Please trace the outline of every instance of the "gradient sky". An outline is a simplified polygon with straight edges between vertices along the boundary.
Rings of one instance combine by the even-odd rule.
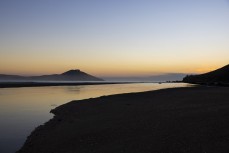
[[[70,69],[80,69],[91,74],[99,76],[131,76],[152,75],[162,73],[178,72],[185,73],[202,73],[229,64],[229,0],[63,0],[0,0],[0,73],[27,75],[33,75],[57,73],[61,73]]]

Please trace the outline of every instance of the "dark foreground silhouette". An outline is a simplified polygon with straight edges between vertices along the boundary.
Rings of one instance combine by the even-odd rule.
[[[201,84],[216,85],[229,86],[229,65],[227,65],[223,67],[218,69],[204,74],[196,75],[192,75],[186,76],[183,80],[183,82],[190,83]]]
[[[73,101],[58,107],[51,112],[56,116],[44,125],[38,127],[28,138],[24,145],[18,153],[111,153],[229,153],[229,88],[225,87],[192,87],[190,88],[180,88],[168,89],[139,93],[135,93],[107,96],[87,100]]]

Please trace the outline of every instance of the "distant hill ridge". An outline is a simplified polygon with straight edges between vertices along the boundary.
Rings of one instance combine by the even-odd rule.
[[[104,77],[105,80],[110,81],[137,81],[142,82],[140,81],[151,82],[157,82],[174,81],[182,81],[182,79],[188,74],[180,73],[166,73],[168,74],[164,74],[148,76],[130,77],[132,76],[128,77]]]
[[[78,69],[74,69],[76,70],[70,70],[63,73],[61,74],[64,75],[75,75],[80,74],[85,72],[82,72]]]
[[[222,84],[227,83],[228,85],[229,81],[229,65],[227,65],[223,67],[213,71],[206,73],[198,75],[190,75],[183,78],[183,81],[189,83],[197,83],[202,84],[200,83],[215,84]]]
[[[12,75],[0,74],[0,80],[3,81],[104,81],[103,79],[96,77],[81,71],[78,69],[74,69],[76,70],[70,70],[65,72],[61,74],[41,75],[43,76],[30,76],[28,77],[16,75]]]

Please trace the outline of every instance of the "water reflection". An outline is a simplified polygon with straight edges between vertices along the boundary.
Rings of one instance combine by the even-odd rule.
[[[190,85],[178,83],[180,84],[171,83],[173,84],[142,83],[140,84],[123,84],[101,85],[74,86],[41,87],[17,88],[0,89],[0,124],[1,122],[0,131],[0,153],[11,153],[17,151],[24,142],[26,138],[35,127],[42,124],[50,119],[53,115],[49,113],[51,109],[55,108],[55,107],[73,100],[77,100],[84,99],[106,95],[124,93],[133,92],[137,92],[160,89],[164,88],[179,87],[189,86]]]
[[[80,90],[85,86],[67,86],[66,89],[67,91],[65,92],[72,92],[76,94],[79,94],[80,92]]]

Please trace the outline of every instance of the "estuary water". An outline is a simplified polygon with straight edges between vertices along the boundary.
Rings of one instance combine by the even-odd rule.
[[[43,124],[54,116],[50,113],[49,113],[51,109],[53,109],[58,106],[64,104],[73,100],[78,100],[91,98],[98,97],[105,95],[119,94],[121,93],[140,92],[167,88],[182,87],[192,86],[184,83],[164,83],[160,84],[156,83],[132,83],[130,84],[118,84],[96,85],[65,86],[45,87],[33,87],[11,88],[1,88],[0,91],[0,153],[13,153],[19,149],[22,146],[26,139],[35,128],[40,125]]]

